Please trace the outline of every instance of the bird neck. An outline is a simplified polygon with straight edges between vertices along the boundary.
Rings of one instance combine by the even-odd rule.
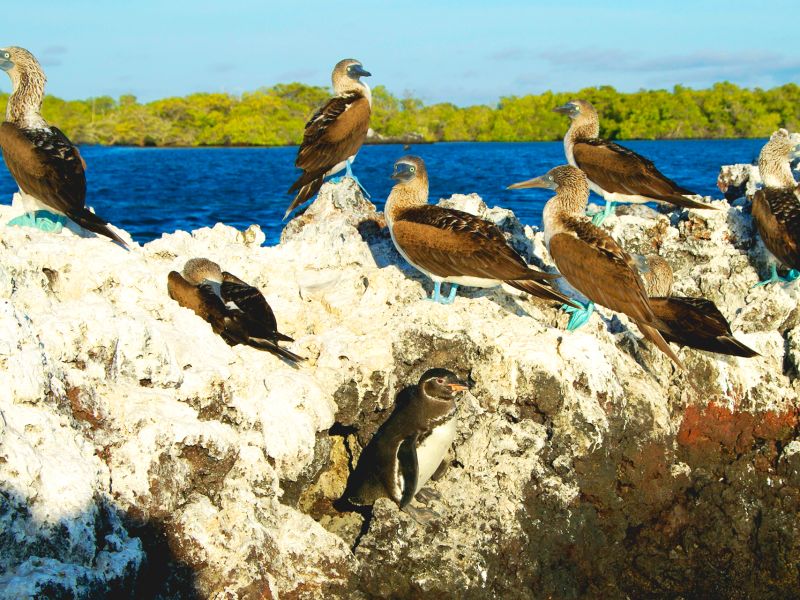
[[[393,187],[387,200],[385,207],[385,216],[390,225],[404,211],[419,206],[426,205],[428,198],[428,182],[426,177],[419,175],[408,184],[398,184]]]
[[[599,122],[596,115],[581,115],[571,122],[567,135],[570,141],[578,139],[593,139],[599,137]]]
[[[791,188],[797,185],[792,173],[790,164],[788,160],[783,160],[779,162],[769,161],[759,161],[759,169],[764,186],[770,188]]]
[[[31,72],[17,73],[15,68],[11,78],[14,91],[8,101],[6,113],[6,120],[20,127],[29,128],[46,128],[47,124],[41,115],[41,108],[43,100],[46,79],[43,73]]]

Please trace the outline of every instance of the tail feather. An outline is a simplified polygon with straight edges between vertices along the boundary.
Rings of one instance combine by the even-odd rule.
[[[249,338],[248,345],[258,349],[267,351],[275,355],[283,358],[297,364],[298,363],[305,362],[306,359],[286,349],[281,347],[276,343],[271,340],[256,338]]]
[[[706,203],[697,201],[680,194],[676,194],[671,196],[665,196],[659,197],[660,200],[686,208],[697,209],[722,210],[718,208],[710,205]],[[690,194],[693,192],[686,190],[686,193]]]
[[[583,308],[576,304],[573,300],[548,286],[541,284],[534,280],[509,280],[505,281],[508,285],[542,299],[568,304],[577,308]]]
[[[299,191],[290,205],[285,214],[284,219],[296,208],[317,194],[324,181],[324,174],[299,188]],[[290,193],[296,189],[294,185],[289,192]]]
[[[126,242],[109,228],[107,222],[86,208],[74,220],[79,225],[85,229],[94,233],[105,236],[122,245],[127,247]]]
[[[664,339],[658,330],[646,324],[639,320],[635,320],[635,321],[645,338],[652,342],[674,362],[678,367],[684,371],[688,371],[666,341]]]

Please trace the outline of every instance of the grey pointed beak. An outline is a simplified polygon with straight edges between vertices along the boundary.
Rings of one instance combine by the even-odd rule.
[[[557,113],[564,114],[571,116],[574,114],[575,110],[574,105],[567,103],[565,105],[553,108],[552,111]]]
[[[371,76],[371,73],[365,70],[362,66],[358,65],[354,65],[351,71],[355,78],[362,77],[367,77]]]
[[[415,173],[411,171],[411,165],[404,163],[396,163],[394,172],[390,175],[389,179],[397,180],[402,183],[408,183],[414,179]]]
[[[644,274],[649,274],[650,270],[647,258],[644,255],[638,254],[631,255],[634,264],[639,271]]]
[[[7,71],[5,72],[9,71],[14,68],[15,64],[11,61],[4,58],[0,58],[0,70]]]
[[[555,190],[559,186],[549,179],[547,175],[543,175],[536,178],[529,180],[513,184],[507,187],[507,189],[517,189],[540,188]]]

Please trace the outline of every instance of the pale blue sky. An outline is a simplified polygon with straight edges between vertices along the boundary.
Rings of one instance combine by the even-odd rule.
[[[790,82],[800,83],[800,47],[796,27],[800,17],[798,1],[772,0],[763,11],[750,2],[721,1],[621,2],[580,1],[516,2],[432,1],[264,2],[237,0],[211,3],[198,0],[103,0],[4,1],[0,31],[0,46],[17,45],[33,51],[46,70],[49,93],[67,99],[133,94],[143,101],[201,91],[240,92],[289,81],[328,86],[333,65],[344,57],[358,58],[371,73],[370,86],[383,85],[401,97],[406,91],[430,103],[449,101],[461,106],[494,102],[504,95],[576,90],[605,83],[623,91],[660,88],[670,90],[675,83],[702,89],[725,79],[742,86],[768,88]],[[10,91],[10,80],[0,76],[0,90]]]

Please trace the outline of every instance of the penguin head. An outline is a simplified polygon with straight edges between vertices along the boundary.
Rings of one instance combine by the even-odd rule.
[[[426,371],[421,377],[418,385],[427,397],[438,400],[449,401],[454,399],[459,392],[467,390],[470,387],[468,383],[460,379],[452,372],[446,369],[437,368]]]

